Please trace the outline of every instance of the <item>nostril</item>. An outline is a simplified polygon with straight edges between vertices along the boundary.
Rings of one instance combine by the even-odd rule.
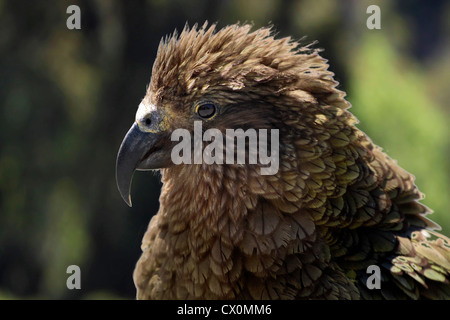
[[[150,118],[146,118],[145,121],[145,123],[148,127],[151,123],[151,119]]]

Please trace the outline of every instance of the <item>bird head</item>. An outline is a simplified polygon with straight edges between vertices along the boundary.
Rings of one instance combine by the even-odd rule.
[[[343,98],[344,94],[335,88],[336,84],[326,62],[311,45],[303,46],[289,38],[275,39],[271,28],[264,28],[251,32],[251,25],[232,25],[217,31],[215,25],[209,26],[205,23],[202,27],[184,28],[180,35],[174,34],[161,41],[153,67],[151,80],[146,94],[138,108],[134,124],[124,138],[117,157],[116,177],[119,190],[126,203],[131,206],[130,191],[132,177],[135,170],[147,170],[171,168],[176,165],[171,158],[171,151],[178,142],[171,138],[175,129],[183,129],[193,133],[195,121],[201,121],[203,131],[213,128],[223,132],[227,129],[280,129],[280,157],[289,156],[291,130],[307,132],[309,127],[317,125],[317,115],[322,114],[318,106],[332,104],[334,109],[345,109],[349,105]]]

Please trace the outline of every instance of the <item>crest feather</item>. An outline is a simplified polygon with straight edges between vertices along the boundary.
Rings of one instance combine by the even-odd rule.
[[[269,92],[277,95],[287,92],[300,90],[317,95],[317,101],[332,102],[337,106],[345,108],[350,106],[343,98],[345,94],[335,88],[338,84],[333,78],[334,74],[328,70],[327,60],[319,55],[320,50],[313,48],[314,42],[304,46],[290,37],[276,39],[272,27],[266,27],[251,31],[252,26],[248,24],[235,24],[216,31],[216,24],[209,25],[206,21],[199,29],[197,23],[191,28],[186,25],[179,36],[176,30],[172,35],[161,40],[153,69],[153,75],[149,88],[156,96],[157,100],[167,99],[172,100],[194,94],[215,86],[219,86],[233,90],[254,90],[257,86],[260,93]]]

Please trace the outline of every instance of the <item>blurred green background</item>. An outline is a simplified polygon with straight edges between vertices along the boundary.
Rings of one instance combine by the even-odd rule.
[[[353,106],[351,110],[360,120],[360,127],[398,163],[416,176],[416,183],[427,196],[423,202],[436,212],[430,217],[441,225],[445,234],[450,235],[450,140],[449,136],[450,86],[450,1],[336,1],[332,0],[174,1],[157,0],[139,1],[2,1],[0,8],[0,299],[103,299],[110,298],[133,299],[135,294],[131,273],[140,254],[140,242],[150,218],[158,209],[160,186],[158,175],[141,172],[135,176],[133,186],[133,208],[128,208],[119,196],[115,181],[115,160],[120,143],[133,121],[137,107],[145,93],[160,38],[176,29],[181,30],[185,23],[218,22],[219,27],[236,22],[254,22],[255,28],[273,24],[280,37],[290,35],[297,39],[307,36],[306,42],[317,40],[337,79]],[[366,28],[367,8],[372,3],[381,7],[381,31]],[[76,3],[81,9],[81,30],[66,29],[67,7]],[[81,290],[68,290],[66,268],[73,263],[81,267]]]

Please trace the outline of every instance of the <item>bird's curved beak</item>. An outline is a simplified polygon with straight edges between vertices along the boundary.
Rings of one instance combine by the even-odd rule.
[[[135,122],[126,135],[120,147],[117,158],[116,165],[116,178],[117,184],[120,194],[123,199],[130,207],[132,206],[130,192],[133,175],[136,170],[146,170],[162,168],[166,165],[166,159],[161,152],[161,141],[162,133],[158,132],[148,132],[142,131],[137,123]]]

